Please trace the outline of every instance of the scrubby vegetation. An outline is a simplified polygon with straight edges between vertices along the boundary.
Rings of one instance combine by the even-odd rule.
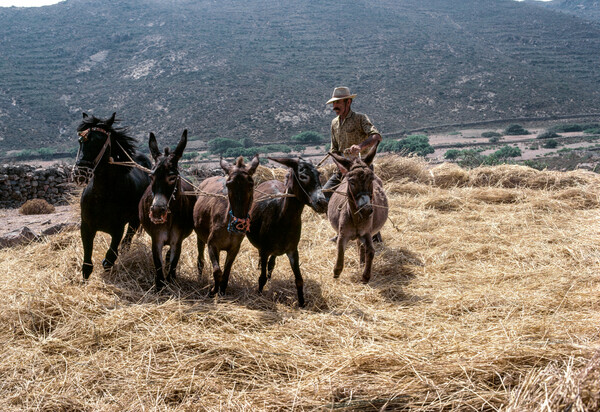
[[[521,125],[517,124],[515,124],[508,126],[504,131],[504,135],[525,135],[529,134],[529,131],[525,129]]]
[[[426,155],[434,152],[434,148],[430,145],[428,136],[424,135],[410,135],[405,138],[400,140],[394,140],[388,139],[379,144],[379,152],[386,152],[410,154],[415,154],[421,156],[426,156]]]
[[[19,211],[22,215],[26,215],[49,214],[55,212],[55,207],[49,203],[44,199],[29,199],[20,207]]]

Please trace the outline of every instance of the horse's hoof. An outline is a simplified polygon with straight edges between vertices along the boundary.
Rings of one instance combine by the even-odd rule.
[[[104,259],[103,258],[102,265],[105,271],[107,271],[111,269],[114,265],[114,263],[109,261],[110,260]]]
[[[364,284],[368,284],[368,283],[370,280],[370,278],[367,278],[363,277],[362,276],[361,281]]]

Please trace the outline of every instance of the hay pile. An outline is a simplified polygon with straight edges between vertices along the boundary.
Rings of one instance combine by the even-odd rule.
[[[390,219],[382,232],[384,244],[377,249],[371,283],[362,286],[355,247],[348,247],[345,268],[339,280],[331,278],[336,246],[328,240],[334,233],[322,216],[306,209],[300,254],[308,308],[298,310],[293,278],[286,256],[280,257],[262,296],[257,295],[258,255],[246,240],[234,265],[227,296],[207,298],[212,276],[207,270],[197,282],[195,236],[185,240],[177,284],[157,295],[152,289],[152,266],[148,235],[140,236],[111,272],[102,273],[100,262],[110,240],[104,235],[97,236],[93,260],[96,266],[89,283],[81,283],[82,246],[76,231],[51,237],[47,241],[0,252],[0,325],[1,359],[0,410],[81,410],[88,411],[189,410],[517,410],[591,410],[599,408],[600,280],[598,177],[593,174],[541,172],[511,166],[465,171],[450,165],[431,169],[420,159],[387,157],[375,165],[385,180],[390,199]]]

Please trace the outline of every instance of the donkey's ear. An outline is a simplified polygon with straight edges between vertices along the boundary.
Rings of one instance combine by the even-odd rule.
[[[155,135],[151,132],[150,131],[149,140],[149,146],[151,155],[155,161],[160,157],[161,153],[159,147],[158,147]]]
[[[84,111],[83,113],[83,119],[87,119],[88,117],[88,116]]]
[[[174,152],[174,156],[178,158],[181,158],[185,149],[187,142],[187,129],[185,129],[182,134],[181,138]]]
[[[334,161],[339,170],[342,174],[343,175],[347,174],[353,162],[340,155],[334,154],[336,153],[329,152],[329,153]]]
[[[220,161],[220,165],[223,170],[228,174],[230,173],[233,167],[233,165],[229,163],[224,159],[221,156]]]
[[[299,160],[296,158],[283,157],[279,158],[275,157],[267,157],[268,159],[276,162],[293,169],[297,169]]]
[[[248,174],[251,176],[255,173],[260,163],[259,158],[259,154],[257,153],[252,160],[250,167],[248,170]]]
[[[107,120],[106,124],[110,127],[115,122],[116,112],[113,112],[113,113],[110,119]]]
[[[369,166],[371,165],[373,161],[378,148],[379,142],[377,142],[369,151],[365,157],[362,160]]]

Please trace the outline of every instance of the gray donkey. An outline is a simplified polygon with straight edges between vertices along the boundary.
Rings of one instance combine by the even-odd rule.
[[[330,222],[337,233],[337,259],[334,269],[334,278],[338,278],[343,270],[345,249],[348,241],[356,239],[360,257],[360,264],[364,266],[362,280],[364,284],[370,280],[374,250],[372,236],[380,231],[388,217],[388,201],[381,182],[370,167],[377,150],[376,144],[362,160],[359,158],[351,160],[337,154],[329,153],[343,176],[342,183],[333,194],[329,202],[327,215]]]

